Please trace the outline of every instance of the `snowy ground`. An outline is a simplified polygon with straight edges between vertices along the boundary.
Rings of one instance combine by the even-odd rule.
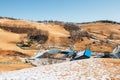
[[[5,73],[0,73],[0,80],[120,80],[120,60],[118,59],[86,59],[82,60],[75,61],[69,62],[67,62],[56,64],[43,66],[31,68],[19,70],[17,71],[13,71]]]

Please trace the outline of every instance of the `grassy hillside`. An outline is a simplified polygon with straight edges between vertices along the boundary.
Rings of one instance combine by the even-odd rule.
[[[120,27],[119,23],[111,21],[99,21],[87,23],[81,24],[67,23],[54,21],[44,22],[33,22],[21,20],[7,19],[2,19],[4,18],[0,19],[0,28],[1,28],[2,33],[13,34],[19,35],[19,38],[13,43],[18,42],[25,38],[28,39],[32,39],[32,40],[37,42],[38,45],[43,43],[44,47],[53,46],[61,46],[65,47],[66,46],[70,46],[74,44],[75,46],[75,48],[73,49],[79,50],[84,49],[89,47],[94,51],[102,52],[107,51],[108,51],[112,52],[113,48],[118,44],[120,43],[119,41]],[[49,46],[44,46],[47,44]],[[2,31],[2,30],[6,30],[4,31]],[[9,41],[8,39],[7,41]],[[1,36],[2,38],[2,35]]]
[[[15,61],[21,62],[21,60],[19,58],[20,55],[15,55],[13,54],[19,53],[27,55],[30,57],[31,56],[38,50],[43,49],[49,49],[55,47],[57,47],[63,49],[74,47],[73,49],[76,50],[83,50],[87,48],[91,49],[94,52],[102,52],[107,51],[112,52],[116,45],[120,44],[120,24],[116,22],[112,21],[100,21],[85,23],[78,24],[72,23],[66,23],[57,21],[33,22],[21,20],[14,19],[8,18],[2,18],[4,17],[0,18],[0,59],[1,59],[0,61]],[[25,43],[30,43],[31,41],[31,45],[29,47],[21,48],[15,45],[19,42],[20,43],[24,42]],[[12,66],[11,64],[11,68],[9,69],[13,70]],[[32,66],[26,65],[26,67],[30,67]],[[17,68],[19,67],[15,68],[13,69],[19,69]]]

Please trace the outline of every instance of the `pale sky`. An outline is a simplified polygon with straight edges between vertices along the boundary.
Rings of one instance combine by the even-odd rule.
[[[7,17],[11,17],[21,19],[37,21],[49,20],[53,20],[69,22],[87,22],[99,20],[111,20],[115,21],[120,22],[120,0],[0,0],[0,16]]]

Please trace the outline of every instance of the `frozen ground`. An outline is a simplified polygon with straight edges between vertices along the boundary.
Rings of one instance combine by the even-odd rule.
[[[118,59],[104,59],[100,58],[102,59],[87,59],[75,61],[69,62],[60,63],[58,64],[48,65],[37,67],[25,69],[14,71],[9,72],[5,73],[0,73],[0,80],[120,80],[120,60]]]

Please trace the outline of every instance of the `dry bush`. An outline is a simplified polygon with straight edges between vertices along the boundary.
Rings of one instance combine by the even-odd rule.
[[[95,21],[95,23],[99,22],[103,23],[107,23],[116,24],[120,24],[119,22],[108,20],[98,20],[100,21]]]
[[[64,26],[65,29],[70,32],[70,37],[69,37],[72,41],[73,43],[82,39],[81,36],[81,30],[80,32],[81,28],[81,27],[75,24],[71,23],[65,23]]]
[[[6,50],[0,50],[0,55],[13,56],[14,56],[27,57],[31,57],[25,53],[18,52],[18,51]]]
[[[46,31],[39,30],[35,28],[23,27],[14,27],[4,26],[0,26],[0,28],[8,31],[21,34],[26,33],[27,34],[27,38],[31,40],[36,41],[40,43],[45,43],[47,41],[48,37],[48,32]]]
[[[78,23],[79,24],[84,24],[97,23],[107,23],[116,24],[120,24],[119,22],[108,20],[99,20],[97,21],[88,22]]]
[[[8,19],[13,20],[17,20],[17,19],[10,17],[4,17],[0,16],[0,19]]]
[[[82,41],[83,40],[82,37],[87,37],[88,39],[91,38],[91,35],[87,34],[89,33],[85,31],[73,31],[70,33],[71,37],[70,37],[73,41],[77,42],[75,41]]]
[[[66,23],[65,25],[64,23],[64,27],[67,31],[71,32],[72,31],[77,31],[81,29],[79,26],[71,23]]]
[[[33,31],[29,31],[28,36],[28,38],[34,41],[36,41],[40,43],[41,44],[46,42],[48,38],[48,32],[46,31],[39,30],[35,28]]]
[[[23,27],[25,28],[21,27],[14,27],[4,26],[0,26],[0,28],[11,32],[18,33],[29,33],[31,30],[31,33],[34,29],[35,28]]]

